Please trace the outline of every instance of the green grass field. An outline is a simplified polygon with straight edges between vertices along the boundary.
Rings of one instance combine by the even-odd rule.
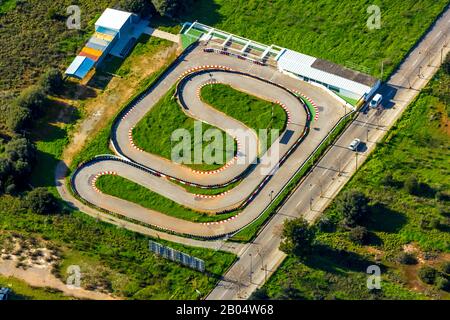
[[[448,101],[448,85],[450,81],[450,69],[445,73],[442,69],[427,87],[422,91],[416,101],[411,104],[398,122],[343,190],[357,189],[370,197],[370,211],[363,224],[370,232],[370,242],[365,245],[359,245],[350,241],[348,232],[338,226],[342,218],[334,201],[324,214],[337,227],[328,231],[318,231],[317,239],[322,249],[320,253],[314,254],[303,262],[294,257],[289,257],[265,286],[270,297],[287,298],[294,292],[301,298],[312,299],[322,298],[361,299],[377,298],[388,299],[417,299],[435,297],[449,299],[450,295],[427,285],[418,292],[414,292],[412,281],[418,281],[417,272],[412,274],[407,272],[407,267],[398,263],[395,258],[403,251],[406,244],[417,246],[418,250],[434,255],[450,253],[450,224],[449,217],[450,171],[448,159],[450,158],[448,120],[450,113],[450,105]],[[374,263],[374,252],[381,257],[382,273],[382,291],[376,295],[365,288],[365,267]],[[403,183],[411,176],[416,176],[420,183],[420,192],[414,195],[406,191]],[[450,62],[447,57],[447,67]]]
[[[227,85],[220,84],[204,86],[201,90],[201,96],[202,100],[215,108],[231,117],[240,121],[255,131],[260,139],[259,129],[278,129],[281,133],[285,128],[287,120],[286,112],[278,105],[274,103],[266,101],[256,97],[237,90]],[[271,135],[269,130],[268,133],[266,148],[271,145]]]
[[[222,220],[226,219],[236,214],[235,212],[217,215],[209,215],[205,213],[196,212],[158,194],[138,184],[119,176],[106,175],[98,178],[97,182],[97,186],[102,192],[140,205],[147,208],[169,215],[186,220],[197,222],[206,222]]]
[[[142,118],[133,130],[133,138],[135,144],[147,152],[158,155],[167,159],[171,159],[172,147],[179,142],[172,143],[171,138],[172,134],[175,130],[184,129],[189,132],[191,139],[191,150],[194,150],[196,142],[194,136],[194,119],[189,117],[182,112],[181,107],[173,96],[175,89],[171,89],[151,110],[146,116]],[[222,154],[223,161],[219,163],[215,162],[211,164],[207,163],[202,159],[201,163],[191,163],[185,165],[197,170],[214,170],[221,167],[234,156],[236,145],[233,138],[221,131],[223,139],[223,148],[217,151]],[[203,132],[215,127],[205,123],[201,122]],[[226,144],[226,140],[233,141],[233,145],[232,149],[228,150]],[[205,149],[209,142],[198,141],[202,144],[201,150]],[[194,162],[194,155],[192,151],[191,162]]]
[[[405,54],[420,37],[448,2],[447,0],[404,0],[400,1],[380,0],[369,2],[365,0],[345,0],[338,3],[327,0],[310,1],[260,0],[245,1],[237,0],[198,0],[188,15],[183,16],[184,21],[198,21],[241,36],[270,45],[274,44],[332,61],[368,73],[377,77],[381,77],[381,62],[385,62],[385,79],[399,63]],[[366,9],[371,5],[378,5],[381,10],[381,28],[371,30],[366,26],[370,15]]]

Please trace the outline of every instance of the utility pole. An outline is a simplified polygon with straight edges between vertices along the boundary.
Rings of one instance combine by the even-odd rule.
[[[320,194],[320,198],[324,197],[323,196],[323,188],[320,178],[319,180]]]
[[[250,259],[250,283],[254,282],[252,280],[253,268],[252,255],[253,254],[249,253]]]
[[[267,265],[264,264],[264,262],[263,255],[262,255],[260,250],[258,246],[257,249],[257,253],[259,256],[261,260],[261,269],[265,271],[265,283],[267,280]]]

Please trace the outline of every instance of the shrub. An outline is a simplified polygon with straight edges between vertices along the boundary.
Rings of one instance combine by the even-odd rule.
[[[414,265],[418,262],[416,257],[413,253],[405,252],[401,252],[397,257],[397,261],[402,264],[407,265]]]
[[[314,233],[308,224],[307,221],[302,218],[291,220],[287,220],[284,222],[284,226],[282,234],[282,241],[280,245],[280,250],[288,254],[294,254],[298,256],[302,256],[310,252],[314,238]]]
[[[414,176],[409,176],[404,183],[404,187],[406,191],[407,192],[412,195],[419,195],[420,193],[420,185],[416,177]]]
[[[433,217],[432,219],[431,217],[429,224],[429,228],[434,229],[439,229],[441,225],[440,219]]]
[[[395,182],[395,181],[392,174],[390,173],[386,173],[383,177],[381,182],[382,182],[383,185],[387,187],[391,187],[394,186]]]
[[[434,284],[436,280],[437,275],[437,271],[431,267],[427,266],[425,266],[419,269],[418,275],[421,280],[422,281],[427,284]]]
[[[36,188],[29,192],[26,197],[24,202],[26,207],[35,213],[40,214],[46,214],[54,212],[58,209],[58,204],[55,196],[46,189],[47,188]]]
[[[344,219],[344,223],[348,226],[352,226],[360,222],[365,215],[368,211],[368,199],[362,192],[355,190],[350,190],[345,192],[337,201],[337,208],[343,215]]]
[[[448,261],[444,262],[441,266],[441,270],[442,272],[450,275],[450,261]]]
[[[450,291],[450,282],[446,277],[442,276],[438,276],[435,281],[435,284],[438,289],[445,291]]]
[[[358,226],[350,230],[349,235],[349,237],[351,241],[362,245],[366,243],[368,239],[369,234],[366,228],[361,226]]]

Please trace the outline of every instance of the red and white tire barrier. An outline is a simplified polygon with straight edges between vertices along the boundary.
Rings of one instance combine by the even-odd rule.
[[[91,185],[94,190],[99,193],[102,193],[96,186],[97,179],[102,176],[107,175],[117,175],[117,173],[113,171],[103,171],[105,172],[101,172],[94,176],[94,177],[91,182]]]
[[[144,152],[144,150],[136,146],[134,143],[132,135],[133,128],[131,128],[128,133],[128,138],[130,143],[133,148],[139,151]]]
[[[212,69],[217,70],[221,70],[232,71],[232,69],[228,67],[219,65],[202,65],[204,66],[199,66],[191,68],[182,73],[178,78],[178,80],[180,80],[190,74],[195,72]]]
[[[205,222],[201,224],[205,225],[217,225],[229,222],[237,218],[240,214],[240,213],[227,219],[222,220],[218,221],[210,222]]]
[[[207,195],[199,194],[195,194],[193,195],[197,198],[206,199],[213,199],[224,196],[225,195],[229,193],[231,191],[225,191],[225,192],[215,195]]]
[[[299,95],[303,98],[310,102],[313,107],[315,111],[315,113],[314,120],[317,121],[319,117],[319,109],[317,105],[312,99],[300,92],[295,90],[293,90],[293,92]]]
[[[286,112],[287,116],[287,122],[288,124],[291,123],[291,116],[290,112],[286,106],[286,105],[279,101],[274,101],[274,103],[278,105]]]

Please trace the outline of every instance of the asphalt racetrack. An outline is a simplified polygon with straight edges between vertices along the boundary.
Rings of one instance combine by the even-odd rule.
[[[182,55],[146,93],[142,98],[127,109],[117,118],[113,126],[111,141],[116,156],[98,157],[80,166],[72,175],[71,184],[76,194],[87,202],[97,207],[160,229],[184,235],[210,239],[232,234],[255,220],[286,183],[295,171],[305,160],[340,118],[349,110],[325,90],[285,75],[270,67],[259,65],[230,56],[204,52],[201,44]],[[207,172],[196,171],[187,166],[144,151],[135,146],[132,135],[133,128],[174,85],[177,89],[175,97],[181,109],[189,117],[203,121],[224,131],[237,141],[237,155],[218,170]],[[282,106],[287,115],[287,122],[284,130],[279,137],[265,153],[260,153],[261,146],[256,133],[241,122],[228,116],[203,102],[199,94],[201,87],[211,83],[220,83],[229,85],[238,90]],[[115,174],[141,185],[188,208],[210,214],[219,214],[241,208],[237,215],[222,221],[207,223],[197,223],[170,216],[100,192],[95,185],[96,179],[103,174]],[[239,180],[239,184],[225,193],[214,196],[204,197],[189,192],[174,182],[207,188],[217,188]],[[300,93],[315,102],[316,110],[311,111],[296,93]]]

